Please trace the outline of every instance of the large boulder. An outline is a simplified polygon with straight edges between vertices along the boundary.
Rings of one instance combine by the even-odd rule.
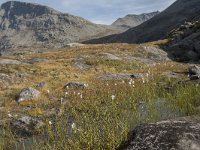
[[[169,121],[164,121],[156,123],[147,124],[141,125],[135,128],[132,133],[130,137],[128,142],[123,146],[119,149],[126,150],[200,150],[200,123],[184,120],[172,120],[174,121],[167,120]]]
[[[34,100],[38,98],[40,94],[41,93],[37,90],[33,88],[29,87],[30,88],[26,88],[22,90],[17,99],[18,102],[29,101],[30,100]]]
[[[25,116],[23,117],[22,117],[16,120],[11,122],[10,125],[11,129],[13,133],[19,136],[30,136],[37,133],[45,124],[40,120],[37,118],[33,118],[29,116]]]

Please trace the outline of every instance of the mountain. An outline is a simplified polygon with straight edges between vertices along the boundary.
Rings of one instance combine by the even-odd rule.
[[[117,27],[121,29],[121,28],[126,30],[131,28],[134,27],[135,27],[143,23],[144,22],[145,22],[155,16],[159,14],[159,11],[155,11],[157,12],[145,13],[138,15],[128,15],[123,18],[121,18],[117,19],[113,24],[112,22],[112,26],[113,26]]]
[[[167,34],[172,30],[176,28],[182,24],[187,21],[191,21],[198,20],[200,17],[200,0],[177,0],[177,1],[172,4],[172,5],[162,12],[151,19],[136,27],[130,29],[125,32],[118,34],[112,35],[98,39],[91,40],[84,43],[115,43],[119,42],[124,43],[140,43],[159,40],[166,38]]]
[[[92,37],[99,37],[103,36],[116,32],[116,29],[112,27],[103,25],[98,25],[90,22],[80,17],[74,16],[70,14],[60,12],[48,7],[37,4],[13,1],[9,1],[1,5],[0,10],[0,50],[16,49],[23,48],[33,49],[38,48],[58,48],[63,47],[67,44],[73,42],[77,42],[88,39]]]

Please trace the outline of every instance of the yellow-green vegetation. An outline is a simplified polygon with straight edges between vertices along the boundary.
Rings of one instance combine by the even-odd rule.
[[[15,80],[17,72],[25,75],[25,77],[11,83],[11,84],[1,89],[0,94],[0,101],[4,103],[0,118],[9,120],[8,113],[15,117],[26,114],[35,117],[39,117],[46,123],[46,127],[41,131],[41,136],[36,136],[25,145],[23,141],[27,140],[14,136],[9,129],[9,125],[6,122],[1,124],[2,128],[0,131],[0,149],[12,149],[10,148],[42,150],[59,149],[79,150],[86,149],[115,149],[127,139],[129,133],[136,126],[142,123],[153,122],[165,119],[169,119],[187,115],[195,115],[199,113],[197,108],[200,104],[200,94],[198,86],[191,84],[178,84],[178,81],[187,79],[186,71],[189,65],[169,61],[156,63],[151,65],[136,61],[126,59],[118,60],[109,60],[99,56],[102,52],[113,54],[122,58],[130,56],[136,57],[142,53],[144,58],[148,54],[144,52],[140,52],[136,45],[120,44],[111,44],[107,45],[95,45],[78,48],[68,49],[63,49],[41,54],[24,55],[23,61],[29,60],[33,58],[43,58],[48,60],[49,62],[44,63],[16,65],[0,65],[0,72],[12,76]],[[98,79],[99,76],[107,73],[143,73],[145,77],[138,79],[132,79],[112,81],[103,81]],[[27,87],[33,87],[40,90],[41,94],[40,98],[36,100],[20,103],[15,102],[16,97],[22,89]],[[65,89],[64,84],[71,81],[81,81],[89,84],[88,88],[81,90]],[[74,63],[80,56],[89,56],[84,58],[84,63],[90,67],[85,70],[77,69]],[[164,75],[167,72],[177,72],[179,78],[170,78]],[[35,86],[40,82],[45,82],[48,84],[41,89]],[[17,59],[14,57],[7,57],[11,59]]]

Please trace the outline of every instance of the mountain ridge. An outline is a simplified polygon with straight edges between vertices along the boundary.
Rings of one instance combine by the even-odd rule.
[[[95,24],[87,20],[80,17],[65,13],[60,12],[52,8],[38,4],[15,1],[9,1],[2,4],[0,8],[0,51],[11,50],[21,48],[35,49],[40,48],[59,48],[63,47],[68,44],[74,42],[78,42],[95,37],[99,37],[113,33],[118,32],[118,30],[113,27],[102,25]]]
[[[178,0],[175,2],[165,10],[159,14],[147,21],[136,27],[130,29],[120,34],[116,34],[97,39],[90,40],[85,42],[86,43],[99,43],[97,44],[106,43],[143,43],[152,41],[161,40],[166,38],[168,33],[175,28],[176,28],[182,24],[187,21],[191,21],[198,20],[200,17],[200,0],[189,0],[191,1],[185,0]]]
[[[129,29],[133,27],[137,26],[150,19],[160,13],[159,11],[156,11],[148,13],[143,13],[138,15],[134,14],[129,14],[122,18],[117,19],[116,21],[111,24],[113,26],[124,29]]]

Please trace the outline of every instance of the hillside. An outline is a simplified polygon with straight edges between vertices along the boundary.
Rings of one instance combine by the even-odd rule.
[[[26,3],[24,2],[10,1],[1,5],[0,10],[0,51],[4,50],[13,49],[25,48],[29,49],[42,48],[58,48],[63,47],[67,44],[72,42],[76,42],[88,39],[92,37],[99,37],[117,31],[113,28],[108,26],[94,24],[80,17],[74,16],[70,14],[60,12],[48,7],[36,4]]]
[[[172,30],[187,21],[199,20],[200,16],[200,0],[178,0],[165,10],[151,19],[136,27],[130,29],[125,32],[120,34],[112,35],[98,39],[91,40],[86,42],[87,43],[118,43],[116,42],[125,43],[141,43],[150,41],[154,41],[166,38],[167,34]]]
[[[138,15],[134,15],[134,14],[132,15],[130,14],[122,18],[117,19],[116,21],[112,23],[112,26],[118,27],[118,28],[126,30],[131,28],[134,27],[135,27],[150,19],[160,13],[159,11],[155,11],[157,12],[145,13]]]

